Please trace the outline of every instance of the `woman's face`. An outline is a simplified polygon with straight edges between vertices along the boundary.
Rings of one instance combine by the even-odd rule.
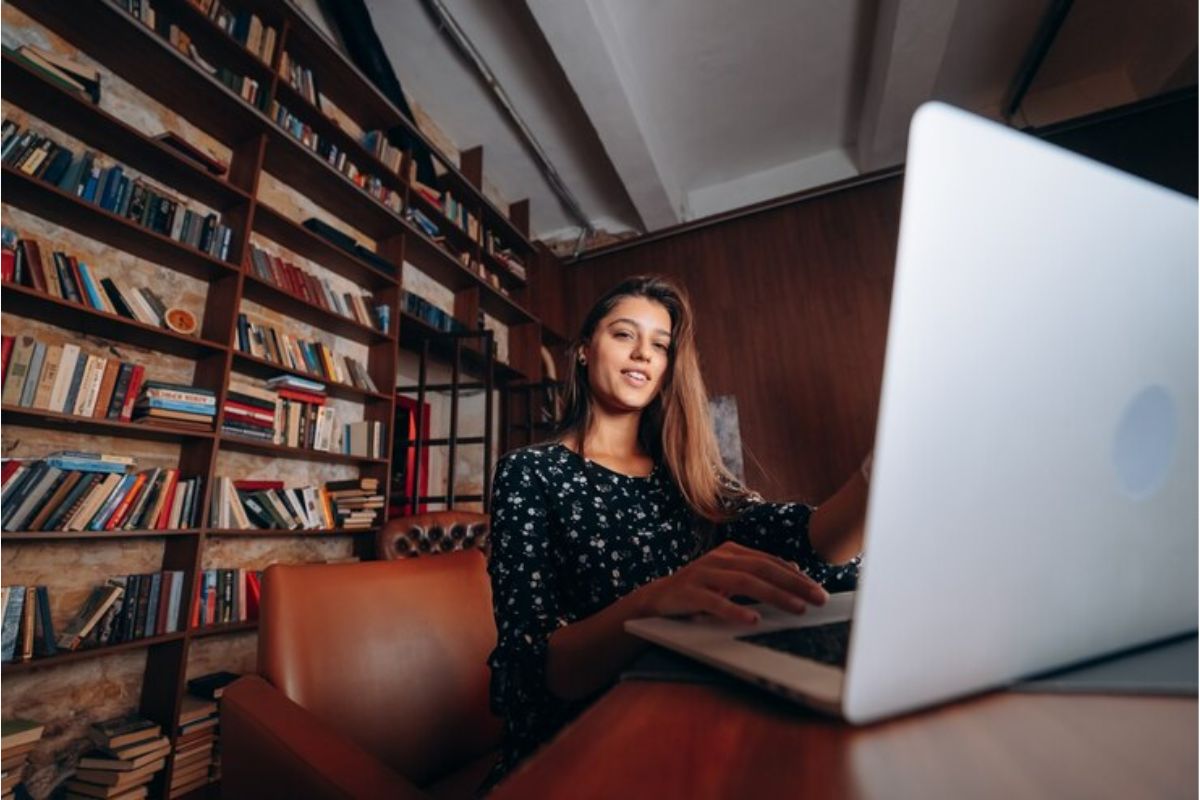
[[[638,411],[648,406],[657,394],[668,369],[671,338],[671,319],[668,310],[658,302],[642,297],[626,297],[619,301],[599,323],[584,350],[590,390],[594,399],[613,411]]]

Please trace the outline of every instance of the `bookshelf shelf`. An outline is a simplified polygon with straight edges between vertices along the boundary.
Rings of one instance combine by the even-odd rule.
[[[445,358],[452,357],[452,347],[439,340],[440,332],[423,320],[406,312],[402,312],[401,317],[400,340],[402,345],[411,349],[419,349],[423,340],[430,340],[432,353]],[[481,377],[484,360],[479,352],[464,346],[461,351],[462,364],[464,371],[477,377]],[[493,377],[503,381],[514,380],[525,380],[526,376],[514,368],[496,359],[493,365]]]
[[[4,99],[126,165],[220,212],[245,203],[250,197],[226,181],[214,175],[93,104],[37,75],[17,60],[5,54],[2,62],[6,74],[2,84]]]
[[[278,364],[237,350],[234,355],[234,370],[258,378],[267,379],[282,374],[293,375],[323,383],[326,387],[326,394],[331,397],[361,402],[374,401],[390,401],[390,395],[376,392],[372,392],[349,385],[333,382],[319,375],[288,369]]]
[[[438,226],[440,232],[452,240],[460,249],[474,253],[479,249],[479,243],[471,238],[469,234],[445,215],[440,206],[434,204],[419,192],[414,190],[410,194],[410,204],[427,216]]]
[[[195,337],[182,335],[165,328],[159,328],[61,299],[25,286],[6,282],[2,287],[6,312],[84,333],[188,358],[195,359],[226,351],[227,346]]]
[[[257,205],[254,225],[255,230],[267,238],[360,285],[373,290],[395,287],[397,282],[396,278],[383,273],[363,260],[345,251],[266,205],[261,203]]]
[[[6,677],[12,675],[65,664],[83,661],[115,654],[151,648],[158,645],[182,641],[185,637],[184,633],[178,632],[151,637],[147,637],[117,644],[66,652],[57,655],[17,662],[4,663],[0,669],[0,675]]]
[[[85,50],[88,54],[168,108],[187,108],[189,120],[221,141],[232,144],[247,140],[270,125],[267,117],[179,52],[167,41],[133,18],[112,0],[92,0],[86,3],[36,0],[18,0],[14,5]]]
[[[160,16],[160,24],[173,22],[186,31],[203,58],[211,63],[220,63],[239,73],[257,80],[264,88],[270,85],[272,78],[271,65],[264,62],[239,43],[187,0],[160,0],[154,4],[156,11]]]
[[[190,638],[205,638],[213,636],[257,630],[258,625],[257,620],[251,620],[200,627],[189,628],[188,633]]]
[[[196,440],[210,440],[214,438],[214,432],[169,427],[164,425],[151,425],[132,422],[90,418],[37,409],[3,405],[0,410],[6,423],[41,428],[63,430],[86,434],[119,436],[127,438],[158,441],[181,442]]]
[[[222,529],[210,529],[206,535],[210,537],[237,537],[260,538],[295,537],[311,537],[354,536],[375,533],[380,529],[374,527],[365,529]]]
[[[63,541],[84,539],[121,540],[129,539],[195,537],[200,533],[200,529],[187,529],[185,530],[132,530],[110,531],[32,531],[4,532],[0,538],[1,542],[34,541]]]
[[[369,194],[278,125],[272,120],[264,170],[306,195],[321,198],[321,204],[336,216],[353,221],[356,228],[376,240],[384,239],[396,233],[407,224],[397,213]]]
[[[494,272],[498,274],[504,284],[511,287],[523,288],[527,285],[527,281],[515,273],[506,265],[493,255],[485,250],[482,253],[484,263]]]
[[[391,340],[389,336],[378,330],[312,304],[272,285],[253,275],[246,274],[243,297],[264,306],[342,337],[364,344],[371,344]]]
[[[237,266],[212,257],[202,251],[150,230],[10,167],[5,165],[0,173],[0,182],[5,202],[79,233],[168,268],[204,280],[212,280],[235,272]]]
[[[271,456],[302,460],[361,465],[378,464],[388,464],[387,459],[371,458],[275,444],[224,434],[221,440],[221,449],[226,449]]]

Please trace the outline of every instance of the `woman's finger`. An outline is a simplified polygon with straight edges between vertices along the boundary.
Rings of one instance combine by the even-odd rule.
[[[751,572],[743,570],[732,570],[715,569],[707,571],[704,575],[704,587],[728,597],[736,595],[748,597],[759,602],[770,604],[788,613],[804,613],[808,604],[804,598],[764,580]]]

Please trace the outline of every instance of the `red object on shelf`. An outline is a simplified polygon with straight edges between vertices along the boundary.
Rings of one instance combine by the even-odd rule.
[[[430,406],[427,402],[420,407],[421,429],[419,435],[417,428],[418,404],[415,399],[397,394],[394,435],[393,468],[402,463],[405,475],[403,496],[398,497],[393,493],[388,512],[388,518],[427,512],[427,503],[417,503],[415,509],[410,501],[414,494],[414,473],[416,469],[416,448],[414,442],[418,439],[428,439],[430,428]],[[427,447],[421,450],[419,496],[428,495],[429,475],[429,451]]]

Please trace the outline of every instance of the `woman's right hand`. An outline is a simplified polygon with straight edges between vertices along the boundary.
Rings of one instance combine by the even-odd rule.
[[[803,613],[808,605],[823,605],[829,597],[827,592],[793,563],[761,551],[730,542],[725,542],[672,574],[647,584],[640,589],[641,601],[638,616],[672,616],[705,613],[721,619],[751,624],[758,621],[759,615],[755,610],[730,601],[732,596],[744,596],[759,602],[770,604],[788,613]]]

